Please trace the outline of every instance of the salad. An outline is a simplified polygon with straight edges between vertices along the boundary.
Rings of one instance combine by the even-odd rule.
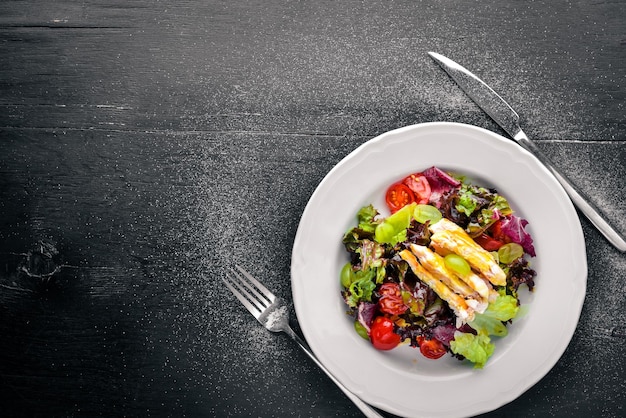
[[[355,331],[379,350],[390,350],[403,343],[416,348],[427,358],[436,359],[448,354],[462,360],[468,360],[477,368],[482,368],[495,350],[494,337],[504,338],[508,333],[508,327],[520,312],[519,292],[523,286],[532,293],[536,273],[530,266],[528,258],[536,256],[532,238],[525,228],[529,222],[516,215],[505,198],[495,190],[472,184],[462,177],[434,167],[407,176],[387,189],[385,200],[391,215],[385,218],[371,205],[361,208],[356,215],[357,225],[345,233],[342,240],[351,260],[340,271],[341,294],[354,321]]]

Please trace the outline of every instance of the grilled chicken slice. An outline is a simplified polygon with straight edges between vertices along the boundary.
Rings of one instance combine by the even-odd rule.
[[[421,265],[425,267],[429,271],[439,280],[448,286],[451,290],[460,295],[471,296],[477,296],[476,292],[466,283],[451,271],[446,265],[443,257],[424,246],[414,244],[410,244],[410,251],[417,257]]]
[[[415,255],[410,251],[406,249],[399,253],[402,259],[407,262],[412,270],[420,280],[430,287],[439,297],[448,303],[458,318],[457,325],[458,326],[474,319],[474,311],[467,303],[465,299],[457,294],[441,281],[432,273],[423,267],[419,262]]]
[[[410,249],[417,257],[421,265],[433,274],[439,280],[445,284],[453,291],[465,299],[467,304],[477,312],[481,313],[485,311],[489,302],[489,289],[483,279],[471,272],[467,275],[462,275],[448,268],[443,257],[424,246],[411,244]]]
[[[437,252],[452,252],[462,257],[467,260],[471,267],[493,284],[500,286],[506,285],[506,275],[495,260],[490,253],[474,242],[472,238],[465,232],[465,230],[446,218],[444,218],[429,227],[432,233],[431,240],[431,244]]]

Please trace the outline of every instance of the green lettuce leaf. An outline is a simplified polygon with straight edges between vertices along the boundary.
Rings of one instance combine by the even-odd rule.
[[[516,298],[505,294],[504,291],[500,291],[497,299],[490,304],[483,314],[476,314],[474,320],[467,324],[477,331],[477,335],[466,333],[457,332],[450,346],[454,353],[462,355],[466,358],[474,363],[474,367],[478,368],[482,368],[488,359],[493,353],[495,346],[491,341],[490,336],[504,337],[508,334],[508,329],[503,323],[516,317],[519,311]]]
[[[492,335],[500,337],[505,337],[508,333],[508,328],[502,323],[503,322],[483,314],[476,314],[474,320],[468,323],[468,325],[477,331],[486,335]]]
[[[459,200],[455,207],[460,212],[465,213],[469,218],[472,214],[476,209],[477,203],[472,194],[470,190],[463,186],[459,194]]]
[[[515,297],[506,294],[504,289],[501,289],[498,296],[495,301],[491,302],[488,307],[482,315],[484,316],[488,316],[501,321],[508,321],[515,318],[519,310],[518,301]]]
[[[458,193],[458,198],[456,201],[455,208],[469,217],[476,216],[478,222],[472,225],[472,229],[476,231],[486,228],[502,216],[510,215],[512,211],[507,200],[503,197],[495,192],[495,191],[469,184],[463,184]]]
[[[516,297],[500,293],[494,302],[490,303],[484,313],[475,315],[475,319],[467,324],[480,333],[502,337],[508,335],[508,330],[503,323],[512,319],[517,315],[519,308]]]
[[[367,232],[374,233],[376,227],[381,221],[376,220],[376,216],[380,213],[371,204],[362,208],[361,208],[357,214],[358,228],[363,230]]]
[[[507,200],[502,195],[496,194],[493,199],[489,207],[493,210],[497,210],[502,216],[506,216],[512,214],[513,212]]]
[[[385,250],[382,245],[374,241],[365,239],[361,241],[361,246],[355,251],[360,255],[361,263],[361,269],[364,270],[372,269],[380,267],[384,265],[384,259],[382,258],[385,252]]]
[[[359,301],[365,301],[370,302],[372,297],[373,292],[376,287],[376,285],[374,281],[376,277],[376,270],[368,270],[366,271],[360,270],[353,273],[351,284],[348,287],[349,293],[346,299],[347,304],[351,307],[356,307]]]
[[[474,364],[474,368],[483,368],[487,361],[494,352],[495,346],[490,340],[489,336],[482,334],[474,335],[470,333],[464,333],[459,331],[455,331],[454,338],[450,343],[450,347],[453,353],[458,354],[463,356]]]

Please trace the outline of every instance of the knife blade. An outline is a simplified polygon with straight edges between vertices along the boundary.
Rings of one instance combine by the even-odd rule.
[[[552,174],[561,185],[574,204],[604,236],[613,246],[622,252],[626,252],[626,241],[608,222],[597,206],[564,175],[558,171],[554,165],[527,136],[520,127],[519,116],[507,102],[481,79],[459,64],[440,54],[433,52],[428,52],[432,59],[460,86],[462,90],[521,146],[535,156]]]

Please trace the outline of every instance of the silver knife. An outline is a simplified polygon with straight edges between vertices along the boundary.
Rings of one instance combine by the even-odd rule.
[[[626,241],[605,219],[598,208],[574,185],[564,175],[560,173],[548,159],[526,135],[522,130],[519,123],[519,116],[504,99],[479,78],[463,67],[450,59],[434,52],[429,52],[430,56],[441,66],[472,100],[477,104],[520,145],[535,156],[544,164],[562,186],[572,201],[578,208],[607,239],[614,246],[622,252],[626,252]]]

